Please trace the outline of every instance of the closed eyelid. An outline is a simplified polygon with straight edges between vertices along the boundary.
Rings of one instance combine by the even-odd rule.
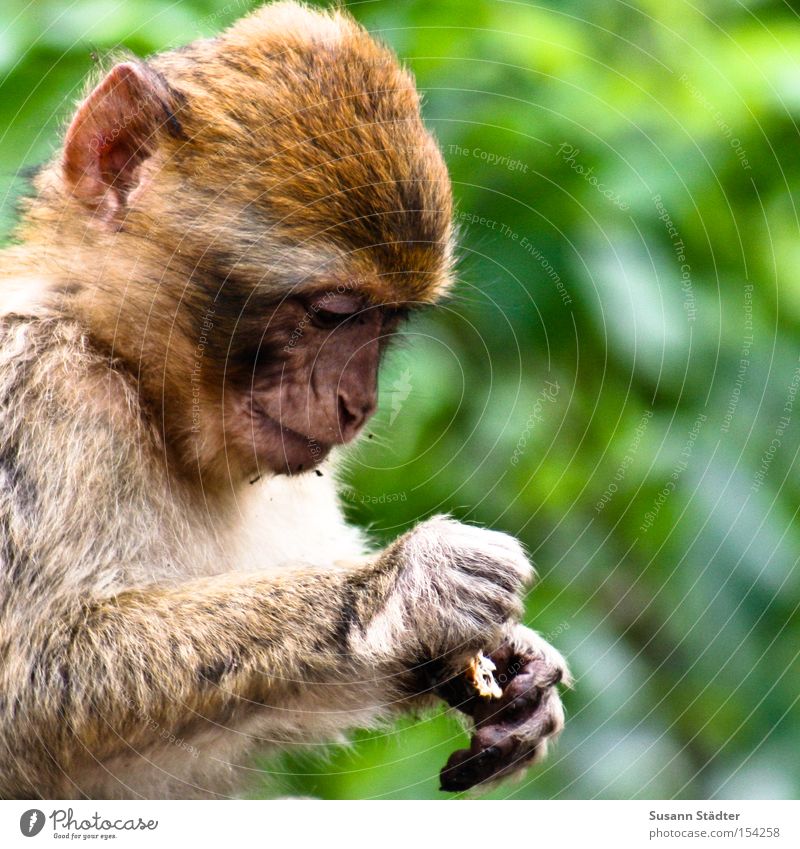
[[[312,302],[311,307],[314,311],[331,313],[344,316],[353,314],[358,312],[364,308],[364,304],[361,298],[354,296],[335,293],[324,295],[316,299]]]

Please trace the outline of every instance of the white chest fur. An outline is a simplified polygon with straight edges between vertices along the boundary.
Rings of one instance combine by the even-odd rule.
[[[238,569],[247,570],[283,569],[305,565],[332,566],[336,560],[356,559],[364,555],[366,548],[361,532],[345,523],[339,506],[333,472],[330,467],[322,467],[320,476],[313,472],[301,475],[263,478],[245,489],[237,500],[238,517],[235,547]]]

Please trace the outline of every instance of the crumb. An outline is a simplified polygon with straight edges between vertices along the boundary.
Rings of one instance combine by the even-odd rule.
[[[497,665],[480,651],[470,662],[467,672],[467,678],[481,697],[486,698],[501,698],[503,693],[493,674]]]

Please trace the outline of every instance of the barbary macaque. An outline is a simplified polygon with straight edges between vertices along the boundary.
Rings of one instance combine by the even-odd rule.
[[[444,789],[460,790],[510,774],[541,757],[564,723],[557,685],[569,677],[560,654],[519,621],[532,566],[514,538],[438,516],[422,522],[382,551],[372,550],[358,530],[344,523],[329,452],[355,438],[375,409],[378,364],[406,315],[441,298],[452,285],[451,189],[440,151],[421,121],[415,83],[392,54],[345,14],[282,2],[262,7],[213,39],[110,67],[79,104],[56,157],[37,174],[12,245],[1,254],[0,276],[0,797],[221,797],[243,792],[252,752],[292,744],[341,739],[344,733],[447,701],[477,723],[471,748],[455,754],[441,775]],[[504,696],[491,705],[465,686],[465,669],[481,650],[496,662]]]

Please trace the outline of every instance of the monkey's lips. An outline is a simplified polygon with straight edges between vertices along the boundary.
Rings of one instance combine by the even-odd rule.
[[[254,398],[250,398],[249,417],[252,423],[252,439],[257,458],[277,474],[297,474],[314,468],[326,458],[333,446],[330,442],[322,441],[316,437],[299,432],[283,424],[263,409]]]

